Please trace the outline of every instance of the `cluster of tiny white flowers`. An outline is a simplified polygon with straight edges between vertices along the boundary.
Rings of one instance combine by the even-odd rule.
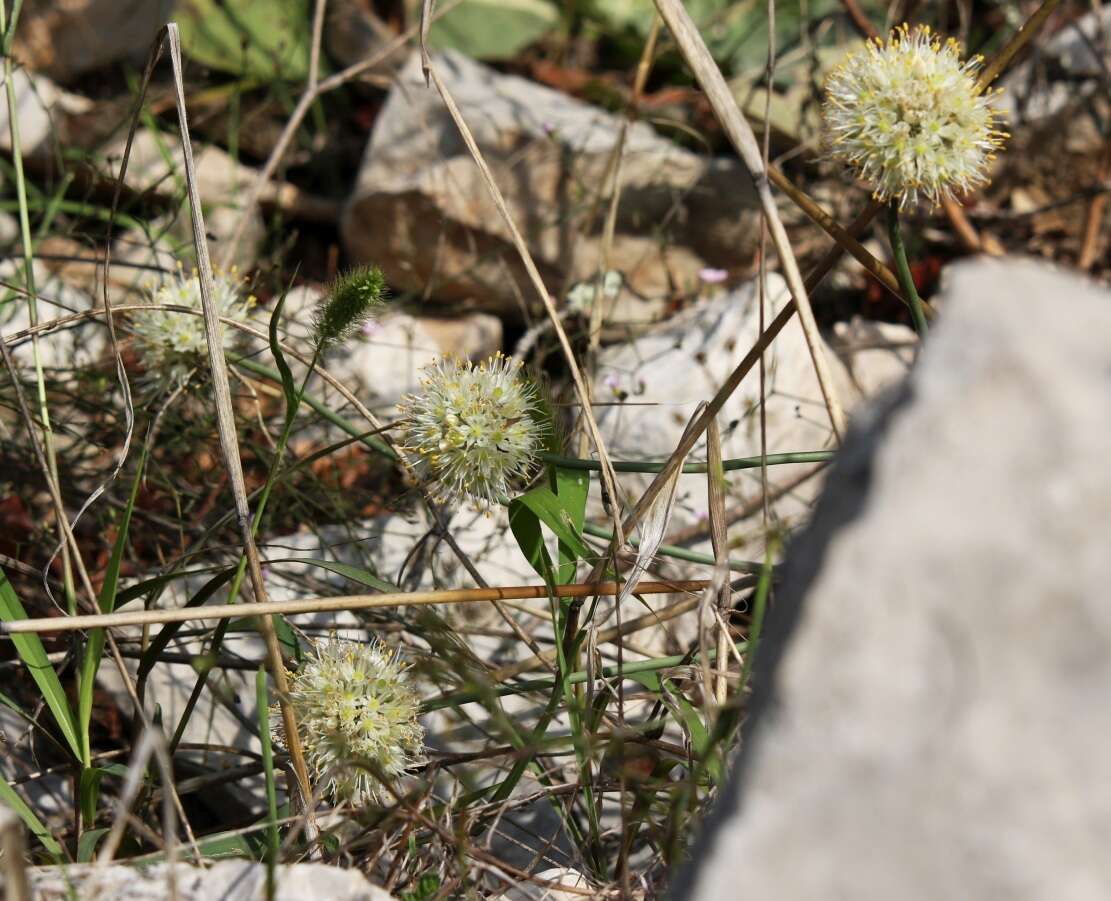
[[[427,480],[446,502],[470,499],[481,509],[488,509],[509,491],[510,482],[527,478],[532,472],[541,438],[541,427],[533,416],[536,409],[536,391],[520,374],[520,365],[499,353],[478,365],[449,358],[427,369],[420,394],[406,396],[400,403],[404,449],[415,454],[414,465],[418,476]]]
[[[153,309],[131,313],[131,329],[134,335],[134,345],[151,383],[170,389],[177,388],[186,382],[194,371],[204,366],[207,358],[207,344],[203,316],[183,312]],[[159,287],[149,289],[148,302],[152,305],[170,305],[187,307],[201,313],[202,305],[199,279],[194,275],[188,276],[179,271],[177,275],[164,281]],[[235,319],[245,319],[254,302],[254,297],[244,297],[243,285],[233,269],[229,274],[213,274],[213,301],[218,316]],[[235,338],[225,326],[224,340],[227,345]]]
[[[903,24],[886,42],[877,39],[848,57],[828,78],[823,116],[832,157],[849,165],[873,190],[877,201],[898,200],[900,207],[924,197],[936,206],[946,197],[962,194],[988,181],[987,168],[1006,135],[995,128],[997,115],[991,106],[990,93],[978,90],[976,76],[983,59],[978,56],[962,63],[959,44],[953,38],[944,42],[925,25],[912,29]]]
[[[380,642],[361,643],[332,639],[317,643],[312,654],[296,672],[289,673],[289,699],[296,716],[304,754],[317,784],[335,801],[350,801],[357,805],[388,802],[393,796],[385,790],[378,776],[397,777],[422,759],[424,731],[418,721],[420,698],[405,678],[405,665]],[[275,735],[281,740],[281,718],[275,710]]]
[[[569,310],[583,317],[587,317],[591,315],[597,293],[597,287],[596,280],[577,283],[570,289],[566,297],[566,305]],[[617,298],[624,283],[624,277],[622,273],[616,270],[609,270],[604,273],[601,283],[601,293],[604,300],[611,301]]]

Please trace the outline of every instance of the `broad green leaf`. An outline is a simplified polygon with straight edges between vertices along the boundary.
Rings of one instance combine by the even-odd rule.
[[[38,686],[45,702],[75,758],[81,758],[81,743],[78,736],[77,723],[59,679],[48,658],[39,636],[33,633],[11,635],[11,642]],[[11,621],[27,618],[25,611],[2,569],[0,569],[0,620]]]
[[[83,823],[90,825],[95,822],[100,790],[100,784],[104,773],[99,767],[84,767],[79,775],[78,794]]]
[[[0,800],[14,811],[24,822],[29,830],[44,846],[47,850],[58,858],[62,857],[62,849],[50,831],[42,822],[13,787],[8,784],[6,780],[0,778]]]
[[[79,838],[77,852],[77,863],[90,863],[94,858],[99,841],[110,831],[110,827],[98,827],[98,828],[86,830]]]
[[[569,515],[570,524],[577,534],[581,535],[585,520],[586,503],[589,490],[589,473],[584,470],[563,469],[556,467],[552,471],[552,479],[555,485],[555,492],[563,508]],[[559,563],[556,580],[561,584],[567,584],[574,580],[576,572],[576,564],[579,556],[571,546],[560,540],[558,544]]]
[[[564,501],[546,486],[533,489],[510,502],[509,509],[510,524],[516,536],[518,531],[513,521],[523,516],[522,528],[530,515],[549,527],[557,538],[581,559],[588,559],[593,556],[593,552],[581,537],[581,515],[564,505]],[[529,527],[528,546],[522,546],[523,553],[539,574],[544,575],[542,561],[548,557],[542,542],[538,545]]]
[[[429,30],[429,45],[436,49],[455,49],[477,59],[502,60],[510,58],[557,26],[561,17],[556,4],[542,0],[464,0],[464,2],[434,22]]]
[[[768,48],[768,8],[765,0],[684,0],[684,6],[702,35],[712,56],[731,74],[761,71],[766,67]],[[827,46],[847,36],[857,36],[839,0],[779,0],[775,7],[775,33],[777,57],[781,63],[788,64],[793,60],[793,51],[804,54],[815,44]],[[654,4],[643,0],[590,0],[588,8],[592,18],[611,29],[632,32],[644,37],[650,29],[655,12]],[[784,86],[798,80],[806,81],[808,76],[802,66],[788,74],[782,67],[777,67],[777,84]],[[886,6],[875,0],[862,0],[861,7],[879,25],[884,21]],[[816,28],[822,21],[840,26],[831,28]]]
[[[182,34],[183,49],[190,58],[214,69],[266,84],[276,79],[301,82],[307,77],[309,67],[311,32],[308,0],[251,0],[247,2],[227,2],[223,0],[182,0],[174,11]]]

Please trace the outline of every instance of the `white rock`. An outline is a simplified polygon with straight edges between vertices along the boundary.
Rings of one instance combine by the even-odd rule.
[[[198,189],[204,206],[205,227],[214,260],[222,258],[221,247],[231,236],[242,214],[242,207],[258,173],[252,168],[238,162],[219,146],[193,144]],[[136,191],[165,191],[176,186],[183,192],[185,183],[184,156],[176,133],[156,133],[148,129],[139,129],[135,135],[125,175],[126,186]],[[190,217],[187,209],[167,223],[152,223],[151,234],[165,235],[153,245],[142,231],[125,232],[117,242],[123,257],[139,255],[137,261],[162,263],[166,256],[180,258],[185,264],[195,258]],[[261,213],[256,208],[251,214],[232,263],[245,270],[255,263],[266,232]],[[111,143],[105,153],[109,164],[103,174],[106,179],[117,179],[128,135],[125,129]]]
[[[847,368],[857,390],[866,397],[873,397],[907,376],[913,363],[917,337],[912,328],[898,324],[866,320],[858,316],[847,323],[840,322],[835,325],[831,344],[834,351]]]
[[[498,897],[493,901],[572,901],[583,898],[581,894],[562,891],[558,889],[540,886],[529,882],[522,882]],[[535,874],[537,878],[580,889],[590,889],[590,884],[583,874],[569,867],[557,867],[544,870]]]
[[[171,890],[171,872],[168,865],[160,864],[145,868],[116,864],[103,867],[80,866],[31,870],[33,896],[42,901],[60,901],[76,897],[81,901],[161,901],[176,898],[182,901],[263,901],[266,897],[266,865],[237,860],[225,860],[203,869],[179,863],[172,870],[175,891]],[[302,901],[316,897],[323,901],[392,901],[392,896],[381,888],[371,885],[359,871],[341,869],[320,864],[279,865],[275,874],[273,898],[277,901]]]
[[[945,308],[908,387],[877,406],[869,422],[848,441],[808,530],[793,544],[760,652],[741,758],[694,852],[695,867],[677,886],[676,898],[733,898],[740,878],[746,895],[781,899],[985,899],[1095,901],[1111,896],[1111,862],[1102,838],[1111,832],[1111,708],[1104,702],[1111,679],[1111,560],[1104,540],[1111,520],[1111,343],[1111,293],[1077,277],[1022,259],[959,263],[944,273]]]
[[[20,133],[20,146],[24,154],[32,155],[48,139],[51,129],[51,112],[59,92],[55,85],[47,79],[37,79],[22,69],[16,69],[12,74],[17,107],[17,121]],[[11,153],[10,117],[6,100],[0,106],[0,147],[7,153]]]
[[[449,354],[477,361],[487,358],[502,346],[502,325],[498,317],[476,312],[453,317],[416,316],[403,312],[392,312],[367,325],[364,330],[330,353],[325,361],[326,370],[359,394],[361,400],[373,409],[390,411],[404,394],[417,390],[423,369]],[[287,294],[282,320],[283,336],[304,352],[311,353],[312,313],[324,294],[318,289],[301,285]]]
[[[995,104],[1006,116],[1006,121],[1036,121],[1053,115],[1071,104],[1100,90],[1100,80],[1106,78],[1107,68],[1111,63],[1111,47],[1104,37],[1102,44],[1104,50],[1102,60],[1093,49],[1101,45],[1101,33],[1105,35],[1111,27],[1111,7],[1095,12],[1089,12],[1059,31],[1039,48],[1035,57],[1016,66],[1000,81],[1004,91],[995,99]],[[1058,73],[1048,79],[1043,76],[1048,65],[1069,77],[1062,79]]]
[[[40,335],[39,342],[40,359],[44,369],[71,369],[87,366],[103,358],[108,346],[108,335],[101,317],[80,322],[64,329]],[[91,295],[70,285],[37,260],[32,264],[37,298],[37,317],[40,324],[99,306]],[[27,329],[31,326],[30,306],[25,295],[15,294],[10,301],[0,306],[0,330],[6,337]],[[22,259],[0,260],[0,280],[20,286],[24,284]],[[13,351],[13,358],[28,367],[33,363],[32,345],[29,338]]]
[[[662,461],[674,450],[688,421],[700,402],[709,400],[758,339],[759,324],[755,281],[701,302],[627,344],[606,348],[600,353],[594,398],[611,405],[598,408],[598,421],[611,458]],[[767,453],[821,450],[831,448],[832,432],[805,341],[797,321],[790,322],[767,351]],[[724,458],[759,456],[759,380],[755,367],[727,402],[718,417]],[[671,529],[693,524],[707,515],[705,475],[682,475]],[[759,470],[743,470],[730,474],[727,505],[752,498],[759,489]],[[788,525],[805,513],[813,487],[792,492],[777,505],[777,513]],[[768,322],[789,298],[783,279],[773,272],[767,281]],[[768,475],[772,486],[786,482],[811,464],[772,467]],[[635,501],[652,476],[620,475],[620,481]],[[851,397],[846,373],[832,352],[826,353],[843,398]],[[700,440],[688,460],[705,460],[705,440]]]
[[[536,298],[492,199],[437,92],[425,86],[417,53],[412,54],[376,121],[353,196],[341,220],[344,240],[354,259],[380,263],[392,285],[417,292],[431,288],[431,297],[521,317],[521,301],[535,306]],[[607,165],[621,129],[620,118],[520,77],[503,75],[452,51],[436,56],[436,66],[467,120],[550,291],[596,275],[600,264],[599,220],[588,226],[583,217],[603,189]],[[608,268],[622,271],[627,285],[607,314],[608,322],[642,323],[657,317],[676,285],[692,287],[702,266],[741,265],[755,249],[755,192],[738,162],[706,160],[657,135],[647,124],[637,122],[628,132],[622,174],[622,202]]]

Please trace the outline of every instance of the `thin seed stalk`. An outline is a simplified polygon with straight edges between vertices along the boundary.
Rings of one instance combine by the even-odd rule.
[[[916,330],[919,336],[924,339],[929,331],[922,302],[917,290],[908,262],[900,225],[898,203],[894,200],[887,206],[887,224],[897,275],[903,294],[909,305]]]

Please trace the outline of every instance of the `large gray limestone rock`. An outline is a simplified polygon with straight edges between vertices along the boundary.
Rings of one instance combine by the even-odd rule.
[[[1111,679],[1111,558],[1106,545],[1111,514],[1111,292],[1032,262],[1010,259],[959,264],[947,272],[945,312],[908,384],[877,407],[847,443],[810,526],[793,546],[757,665],[755,688],[740,761],[692,856],[697,864],[676,882],[676,897],[705,900],[739,896],[783,899],[1045,899],[1083,901],[1111,898],[1111,707],[1106,703]]]

